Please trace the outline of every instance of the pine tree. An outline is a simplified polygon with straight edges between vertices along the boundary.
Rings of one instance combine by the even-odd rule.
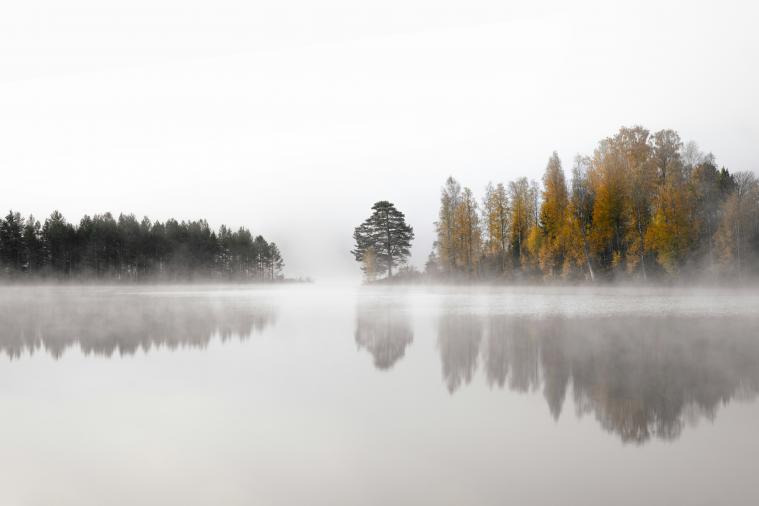
[[[5,270],[16,273],[21,271],[24,263],[24,252],[23,235],[24,221],[19,212],[9,211],[5,218],[0,221],[0,260]]]
[[[26,273],[35,274],[41,270],[44,265],[44,258],[45,254],[41,237],[41,225],[39,221],[35,219],[33,215],[30,215],[25,222],[23,230],[23,238],[25,265]]]
[[[278,247],[274,242],[270,242],[269,245],[270,278],[272,280],[278,279],[281,275],[281,272],[284,266],[284,262],[281,255],[280,251]]]
[[[355,228],[353,236],[356,243],[352,252],[357,262],[362,262],[368,249],[373,248],[379,264],[385,267],[388,278],[392,277],[392,268],[405,262],[410,253],[410,246],[414,236],[413,228],[405,223],[405,215],[401,212],[391,203],[387,201],[378,201],[372,207],[372,214],[359,226]]]

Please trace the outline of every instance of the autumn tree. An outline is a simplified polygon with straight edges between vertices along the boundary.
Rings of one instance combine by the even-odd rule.
[[[587,270],[587,275],[591,282],[595,280],[592,258],[589,242],[589,235],[592,228],[592,221],[595,197],[588,173],[592,161],[588,158],[577,155],[572,171],[571,190],[570,195],[567,226],[568,242],[568,255],[571,263],[565,264],[568,271],[572,262],[577,266],[584,266]]]
[[[690,251],[695,232],[693,217],[693,202],[680,155],[682,143],[678,134],[671,130],[663,130],[654,134],[653,159],[659,180],[654,203],[654,213],[651,224],[646,234],[649,249],[654,252],[658,263],[670,274],[676,273],[684,264]]]
[[[492,262],[498,274],[502,274],[506,271],[507,254],[509,242],[509,205],[507,193],[503,184],[499,183],[495,186],[490,182],[486,188],[482,206],[482,220],[485,239],[484,248],[485,257]]]
[[[455,214],[461,199],[461,186],[453,177],[449,177],[441,190],[440,207],[438,220],[435,224],[437,235],[436,248],[437,248],[439,263],[444,272],[450,273],[454,271],[458,263],[456,243],[456,231]]]
[[[619,132],[613,139],[613,148],[620,160],[627,178],[626,195],[626,204],[628,216],[628,224],[626,242],[627,247],[626,266],[629,273],[639,272],[643,279],[647,279],[646,258],[647,254],[646,237],[647,230],[651,220],[653,201],[656,194],[656,167],[652,159],[653,148],[649,131],[642,127],[638,126],[631,128],[621,128]]]
[[[477,202],[472,192],[469,188],[464,188],[457,206],[454,212],[454,247],[458,261],[458,267],[469,275],[473,275],[476,271],[480,259],[481,241],[481,231],[479,221]]]
[[[565,231],[567,215],[568,197],[565,177],[558,154],[554,151],[548,162],[543,179],[544,188],[542,202],[540,209],[539,223],[542,236],[539,254],[541,268],[546,276],[553,277],[560,273],[564,262],[566,250]]]
[[[534,221],[533,210],[533,201],[528,180],[523,177],[509,183],[510,219],[510,248],[515,266],[520,266],[526,262],[527,252],[527,238]]]
[[[502,275],[509,262],[500,263],[499,258],[511,258],[511,266],[527,276],[541,272],[548,278],[597,278],[631,276],[643,280],[662,275],[672,276],[701,271],[743,274],[759,269],[759,184],[751,173],[732,174],[724,167],[718,171],[714,155],[702,152],[694,141],[684,144],[675,130],[662,130],[652,133],[640,126],[622,128],[613,135],[600,141],[592,156],[578,156],[573,167],[571,184],[568,189],[556,152],[549,159],[541,187],[524,177],[511,182],[507,186],[488,184],[481,202],[480,227],[476,226],[471,193],[450,177],[442,191],[435,249],[437,253],[433,271],[478,273],[484,275]],[[478,266],[478,239],[482,241]]]
[[[627,209],[627,181],[624,162],[621,158],[614,138],[607,138],[600,143],[594,154],[592,166],[589,176],[595,196],[593,212],[593,228],[591,232],[591,239],[594,251],[597,257],[599,266],[606,271],[615,270],[619,271],[623,264],[627,249],[628,214]]]

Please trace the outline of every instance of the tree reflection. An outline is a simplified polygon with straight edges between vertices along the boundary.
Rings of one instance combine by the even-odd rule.
[[[360,304],[357,311],[355,340],[359,348],[364,348],[372,355],[375,367],[381,370],[386,370],[392,368],[396,362],[404,356],[406,347],[413,341],[413,333],[408,315],[402,306],[396,303],[377,301],[377,302]]]
[[[438,337],[444,380],[449,391],[454,392],[461,384],[470,382],[477,365],[477,352],[482,334],[487,333],[481,353],[488,385],[521,392],[534,391],[541,388],[552,416],[559,419],[571,383],[575,410],[579,415],[592,414],[605,430],[616,433],[624,442],[643,443],[653,438],[676,439],[686,425],[702,418],[713,419],[719,406],[737,398],[754,398],[759,392],[759,342],[755,335],[759,319],[742,317],[684,317],[630,316],[567,318],[556,317],[534,318],[500,315],[484,317],[462,314],[441,316]]]
[[[438,344],[441,355],[443,377],[448,389],[452,393],[462,385],[470,382],[477,368],[477,359],[483,330],[481,318],[470,314],[447,314],[440,318],[438,334]]]
[[[20,357],[24,353],[45,350],[57,359],[70,347],[78,345],[84,354],[111,356],[115,353],[122,355],[130,355],[141,349],[145,351],[157,348],[205,347],[215,335],[223,341],[236,337],[244,339],[272,324],[277,316],[270,306],[208,296],[180,296],[168,294],[130,294],[101,291],[52,290],[44,293],[20,290],[14,295],[5,294],[0,301],[0,350],[12,358]]]

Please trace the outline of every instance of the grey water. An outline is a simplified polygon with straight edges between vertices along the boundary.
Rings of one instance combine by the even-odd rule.
[[[576,504],[581,505],[758,504],[759,402],[759,290],[632,288],[570,288],[362,287],[334,285],[237,286],[9,287],[0,289],[0,505],[243,505],[422,505]]]

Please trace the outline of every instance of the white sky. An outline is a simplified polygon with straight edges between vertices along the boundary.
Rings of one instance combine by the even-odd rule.
[[[417,234],[411,263],[422,266],[431,247],[440,186],[450,173],[480,195],[487,180],[507,181],[523,174],[538,179],[552,150],[557,149],[567,169],[576,153],[590,153],[597,142],[623,125],[641,124],[651,129],[674,128],[732,170],[758,170],[759,126],[759,8],[749,1],[526,2],[505,7],[506,2],[396,1],[267,2],[136,0],[118,2],[69,0],[65,2],[2,2],[0,11],[0,206],[43,217],[57,208],[71,221],[100,211],[129,212],[157,219],[206,217],[211,224],[245,225],[281,245],[289,274],[325,277],[359,273],[350,256],[352,229],[366,217],[373,201],[388,198],[406,213]]]

